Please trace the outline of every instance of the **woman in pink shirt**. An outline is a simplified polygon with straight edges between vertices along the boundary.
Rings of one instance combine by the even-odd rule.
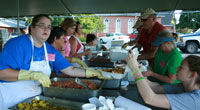
[[[66,45],[67,46],[63,47],[63,51],[65,48],[65,56],[67,57],[71,57],[69,56],[71,49],[69,41],[70,36],[72,36],[72,35],[75,31],[76,26],[76,22],[71,18],[67,18],[61,23],[61,27],[66,31],[65,41],[66,39]]]

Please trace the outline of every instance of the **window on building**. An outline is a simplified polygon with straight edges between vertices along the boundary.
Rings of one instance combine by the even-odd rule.
[[[116,24],[116,33],[120,33],[121,31],[121,20],[118,18],[117,17]]]
[[[105,30],[104,28],[104,33],[108,33],[109,31],[109,21],[106,17],[104,20]]]
[[[134,23],[133,19],[129,19],[128,22],[128,33],[132,33],[133,32],[133,28],[131,27],[133,27],[133,23]]]

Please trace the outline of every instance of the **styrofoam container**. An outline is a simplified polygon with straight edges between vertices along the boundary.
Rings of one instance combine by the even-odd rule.
[[[112,61],[116,61],[125,60],[128,54],[128,50],[124,49],[111,49],[110,52],[110,60]]]
[[[102,75],[107,78],[120,79],[124,78],[126,75],[126,73],[122,74],[118,73],[113,73],[102,71]]]

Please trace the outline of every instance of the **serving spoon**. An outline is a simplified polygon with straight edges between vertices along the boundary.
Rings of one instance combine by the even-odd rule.
[[[75,81],[76,83],[81,85],[87,89],[91,89],[89,87],[82,82],[79,78],[75,78]]]

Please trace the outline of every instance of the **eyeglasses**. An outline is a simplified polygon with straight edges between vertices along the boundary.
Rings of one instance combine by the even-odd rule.
[[[34,26],[37,26],[42,29],[45,29],[52,30],[52,26],[51,25],[47,26],[44,25],[46,24],[39,24]]]
[[[141,22],[145,22],[149,19],[141,19]]]

